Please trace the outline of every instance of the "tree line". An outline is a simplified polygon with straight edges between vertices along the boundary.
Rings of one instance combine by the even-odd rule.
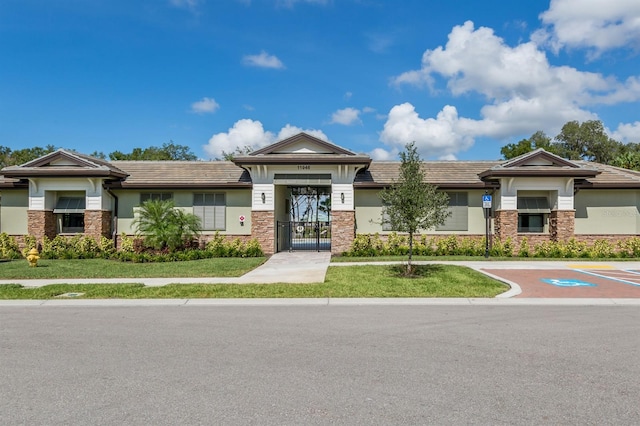
[[[559,134],[552,139],[541,131],[537,131],[529,139],[523,139],[516,143],[507,144],[501,148],[501,153],[504,159],[511,159],[536,149],[540,148],[570,160],[586,160],[628,169],[640,170],[640,143],[622,143],[608,136],[601,121],[591,120],[580,123],[576,121],[567,122],[562,128]]]
[[[105,160],[123,160],[146,161],[194,161],[198,159],[188,146],[177,144],[171,141],[159,147],[153,146],[146,148],[135,148],[129,153],[124,153],[120,151],[114,151],[108,154],[104,154],[103,152],[95,151],[89,155],[93,157]],[[47,145],[44,147],[37,147],[14,150],[8,147],[0,145],[0,168],[16,165],[20,165],[50,153],[58,149],[53,145]]]
[[[540,148],[570,160],[586,160],[633,170],[640,170],[640,143],[622,143],[608,136],[601,121],[597,120],[591,120],[580,123],[576,121],[567,122],[562,128],[559,134],[553,138],[549,137],[542,131],[535,132],[531,137],[503,146],[500,151],[503,159],[507,160]],[[188,146],[177,144],[171,141],[159,147],[153,146],[146,148],[135,148],[129,153],[114,151],[108,154],[96,151],[88,155],[106,160],[169,161],[194,161],[198,159]],[[0,145],[0,168],[15,165],[20,165],[54,151],[56,147],[52,145],[14,150],[8,147]],[[230,152],[223,152],[221,160],[232,160],[235,156],[248,154],[252,149],[246,146]]]

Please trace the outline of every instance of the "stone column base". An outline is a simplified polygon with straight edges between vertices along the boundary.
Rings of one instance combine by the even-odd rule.
[[[28,210],[28,219],[27,230],[28,234],[34,236],[39,243],[45,236],[52,240],[57,235],[55,216],[52,210]]]
[[[103,236],[110,238],[111,236],[111,229],[112,215],[111,211],[105,210],[85,210],[84,215],[84,235],[94,237],[97,241]]]
[[[265,255],[270,255],[275,253],[275,215],[274,211],[251,211],[251,221],[252,227],[250,235],[258,240]]]
[[[344,252],[349,250],[355,238],[355,211],[332,211],[331,216],[331,250],[332,254],[341,254]]]

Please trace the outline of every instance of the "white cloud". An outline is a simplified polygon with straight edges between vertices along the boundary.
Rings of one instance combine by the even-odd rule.
[[[542,22],[550,27],[535,33],[534,40],[548,40],[556,51],[564,47],[593,49],[595,55],[610,49],[624,47],[640,48],[640,2],[636,0],[616,0],[612,1],[592,0],[552,0],[549,9],[540,15]]]
[[[362,113],[372,113],[376,111],[374,108],[370,107],[365,107],[362,109]]]
[[[195,12],[197,8],[202,2],[202,0],[169,0],[170,4],[175,7],[187,9],[193,12]]]
[[[195,113],[201,114],[208,113],[213,113],[219,109],[220,105],[212,98],[205,97],[201,100],[191,104],[191,111]]]
[[[447,106],[439,113],[435,119],[431,118],[424,119],[420,118],[413,105],[409,103],[405,103],[393,107],[389,113],[388,118],[380,135],[380,140],[396,152],[402,150],[407,143],[415,142],[420,154],[425,157],[436,157],[451,156],[458,152],[466,150],[473,145],[473,139],[464,128],[468,120],[459,118],[456,108],[452,106]]]
[[[263,147],[275,142],[295,135],[301,132],[304,132],[320,139],[328,141],[327,137],[322,131],[313,129],[304,129],[288,124],[283,127],[276,136],[273,132],[265,131],[261,122],[248,119],[241,119],[236,122],[228,131],[215,134],[209,139],[208,144],[203,147],[205,152],[209,158],[223,158],[223,152],[231,153],[237,148],[243,148],[248,146],[255,150]]]
[[[368,49],[375,53],[383,53],[387,52],[394,42],[394,38],[388,34],[376,34],[370,33],[365,35],[368,41]]]
[[[616,130],[609,135],[614,139],[621,142],[626,143],[632,142],[636,143],[640,143],[640,121],[635,121],[637,122],[626,124],[620,124]]]
[[[329,4],[331,0],[277,0],[276,5],[280,7],[290,8],[294,7],[295,4],[299,3],[314,4],[321,5],[325,5]]]
[[[343,109],[338,110],[332,114],[332,118],[330,122],[332,124],[352,125],[360,122],[360,117],[359,119],[360,110],[348,107]]]
[[[352,93],[352,92],[349,91],[345,93],[344,98],[346,100],[352,99],[351,98],[353,94]]]
[[[390,115],[380,139],[393,144],[412,142],[405,139],[411,133],[421,136],[428,134],[430,138],[423,149],[430,155],[448,155],[469,148],[476,137],[503,138],[516,135],[531,134],[540,129],[553,136],[567,121],[597,119],[587,108],[599,104],[609,105],[621,102],[632,102],[640,99],[640,80],[636,77],[620,83],[615,77],[606,77],[598,73],[584,72],[568,66],[552,66],[544,53],[535,42],[529,42],[510,47],[489,28],[481,27],[475,30],[472,21],[452,29],[446,46],[424,51],[421,69],[406,72],[393,79],[394,84],[428,85],[433,89],[436,76],[446,79],[448,89],[455,97],[476,93],[483,96],[487,103],[480,109],[480,120],[459,117],[454,107],[445,106],[436,119],[420,119],[411,107],[411,115],[407,104],[396,106],[395,117]]]
[[[376,148],[368,154],[373,160],[378,161],[384,161],[397,160],[397,158],[399,151],[396,149],[390,151],[380,148]]]
[[[245,55],[242,61],[244,65],[265,68],[284,69],[285,67],[281,60],[274,55],[270,55],[263,50],[260,54],[254,55]]]

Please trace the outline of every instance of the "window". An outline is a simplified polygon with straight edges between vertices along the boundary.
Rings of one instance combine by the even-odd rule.
[[[149,200],[170,200],[174,197],[172,193],[141,193],[140,198],[140,202],[141,204]]]
[[[518,233],[540,233],[544,232],[544,226],[546,217],[550,212],[548,201],[546,197],[518,197],[517,203],[518,211]]]
[[[451,214],[445,221],[443,225],[437,227],[436,230],[441,231],[468,231],[468,192],[448,192],[449,200],[448,208]]]
[[[84,221],[85,197],[80,197],[60,196],[57,201],[53,212],[56,217],[57,229],[58,233],[84,233]]]
[[[194,196],[193,206],[194,214],[201,219],[202,230],[226,230],[226,205],[225,194],[221,193],[195,193]]]
[[[540,233],[544,232],[544,214],[518,214],[518,233]]]

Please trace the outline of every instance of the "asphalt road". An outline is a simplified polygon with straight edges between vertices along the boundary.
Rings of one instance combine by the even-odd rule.
[[[376,424],[488,424],[640,425],[640,309],[636,306],[447,306],[165,307],[0,307],[0,424],[5,425],[167,425],[218,424],[227,425]]]

